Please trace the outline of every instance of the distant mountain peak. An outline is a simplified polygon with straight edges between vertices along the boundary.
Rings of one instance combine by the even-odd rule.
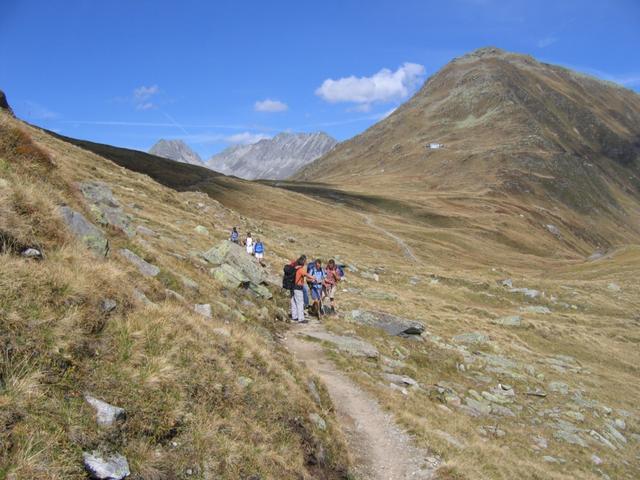
[[[151,148],[148,153],[166,158],[183,163],[204,166],[204,163],[199,155],[190,148],[183,140],[177,139],[170,140],[164,139],[160,139]]]
[[[263,139],[253,144],[232,146],[212,157],[207,163],[208,167],[221,173],[232,175],[251,180],[256,179],[282,179],[287,178],[306,165],[333,149],[338,141],[323,132],[304,133],[281,132],[269,139]]]

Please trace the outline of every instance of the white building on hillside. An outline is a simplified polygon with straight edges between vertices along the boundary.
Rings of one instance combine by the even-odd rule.
[[[438,143],[429,143],[427,146],[427,148],[432,149],[439,149],[444,147],[444,144]]]

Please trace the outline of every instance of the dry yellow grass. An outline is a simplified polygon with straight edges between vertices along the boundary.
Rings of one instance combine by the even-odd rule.
[[[208,249],[223,236],[214,215],[233,223],[238,218],[215,202],[196,194],[179,194],[67,144],[0,114],[0,231],[4,245],[0,263],[0,476],[12,480],[85,478],[81,452],[97,449],[120,452],[128,458],[133,478],[146,479],[190,478],[340,478],[348,472],[349,462],[340,433],[335,427],[328,404],[317,406],[308,392],[308,376],[273,339],[281,325],[275,320],[276,306],[248,296],[221,291],[192,253]],[[108,183],[125,209],[137,215],[135,221],[157,231],[158,238],[129,238],[114,230],[108,232],[112,252],[126,246],[162,267],[158,279],[147,279],[113,253],[106,259],[97,258],[67,232],[56,208],[64,202],[91,217],[74,182],[97,178]],[[92,408],[82,399],[85,392],[126,409],[127,421],[110,430],[97,427]],[[20,257],[19,252],[26,246],[41,248],[45,258],[40,261]],[[193,312],[193,303],[212,303],[214,318],[206,319]],[[314,410],[327,418],[328,431],[317,430],[307,417]],[[15,137],[21,139],[40,156],[6,146]],[[135,299],[134,288],[144,291],[155,304],[147,307]],[[117,301],[115,312],[103,313],[99,302],[107,298]],[[213,235],[199,236],[191,231],[196,224],[206,225]],[[184,287],[181,275],[198,282],[198,292]],[[176,290],[186,298],[185,303],[167,296],[165,288]],[[47,161],[46,177],[37,171],[43,158]],[[247,387],[237,382],[240,376],[253,380]],[[259,319],[257,313],[264,306],[269,313]],[[203,208],[194,207],[195,199],[206,204]],[[243,306],[242,300],[251,301],[256,307]],[[243,317],[230,315],[229,310],[244,313]]]
[[[128,420],[126,451],[134,471],[148,479],[197,464],[201,476],[221,474],[223,478],[241,478],[250,471],[259,471],[267,478],[293,478],[301,471],[320,478],[325,473],[304,466],[305,434],[288,424],[292,418],[306,418],[305,408],[314,408],[305,392],[306,374],[262,330],[283,331],[284,325],[258,319],[258,308],[242,306],[243,297],[219,290],[193,253],[207,249],[235,224],[266,239],[267,260],[278,274],[282,263],[302,252],[325,259],[336,256],[359,270],[348,274],[337,299],[343,312],[355,308],[380,310],[422,320],[429,331],[428,341],[412,342],[338,319],[327,321],[330,330],[355,334],[375,344],[384,356],[405,362],[398,372],[417,379],[425,391],[412,391],[407,397],[389,388],[380,375],[384,365],[332,354],[338,364],[397,417],[420,444],[443,456],[447,466],[440,471],[441,479],[584,478],[636,478],[639,473],[638,411],[639,375],[640,247],[620,244],[601,260],[585,261],[588,243],[571,236],[572,246],[550,236],[531,235],[531,224],[552,213],[471,192],[426,192],[419,196],[402,193],[402,178],[390,177],[384,193],[411,205],[411,212],[382,205],[366,208],[375,225],[402,238],[419,258],[420,265],[408,260],[396,241],[366,223],[359,208],[247,182],[225,192],[210,192],[221,204],[198,192],[177,193],[34,129],[28,132],[50,156],[67,184],[94,178],[108,183],[127,212],[160,235],[156,238],[128,238],[111,233],[112,248],[128,247],[164,269],[160,281],[148,281],[115,259],[87,262],[86,253],[59,226],[22,217],[2,203],[18,239],[44,245],[47,262],[34,263],[5,254],[3,281],[15,292],[2,303],[17,311],[7,316],[10,328],[24,316],[41,329],[21,333],[38,345],[54,345],[92,357],[84,366],[102,380],[95,385],[76,384],[79,374],[61,385],[72,393],[100,386],[96,394],[114,393],[106,399],[137,413]],[[49,465],[55,479],[78,473],[80,447],[100,443],[89,409],[77,396],[60,397],[31,422],[20,418],[14,430],[16,446],[4,460],[19,478],[36,465]],[[474,418],[446,403],[431,387],[441,381],[455,383],[459,393],[490,388],[469,373],[484,374],[483,368],[458,369],[465,355],[445,347],[454,335],[472,331],[486,332],[492,342],[469,349],[514,359],[523,365],[520,380],[492,372],[490,381],[512,384],[523,408],[514,418]],[[553,418],[538,413],[558,408],[561,419],[566,411],[578,409],[585,417],[579,428],[601,429],[603,422],[625,412],[627,445],[613,451],[591,441],[586,449],[554,439]],[[7,363],[14,386],[0,397],[3,404],[24,405],[23,412],[50,400],[52,388],[30,361]],[[85,212],[79,194],[31,180],[19,182],[4,162],[2,172],[20,192],[2,198],[29,199],[36,212],[51,212],[59,198]],[[550,381],[562,381],[599,407],[574,406],[572,396],[552,392],[544,399],[523,396],[527,388],[547,388]],[[340,433],[332,422],[329,432],[312,432],[328,448],[329,472],[346,464]],[[175,289],[193,303],[211,300],[217,321],[205,321],[165,294],[165,287]],[[212,332],[229,315],[215,300],[243,310],[249,321],[230,324],[231,337],[218,337]],[[102,296],[116,298],[123,309],[105,322],[95,316],[95,307]],[[572,355],[580,365],[580,373],[557,372],[546,360],[556,355]],[[497,282],[511,277],[516,287],[536,288],[546,295],[535,300],[508,291]],[[519,329],[496,326],[491,320],[508,315],[521,315],[528,327]],[[129,286],[134,284],[160,306],[148,309],[135,303]],[[181,418],[185,426],[176,437],[180,449],[174,450],[161,441]],[[201,292],[186,291],[178,281],[183,274],[201,284]],[[255,379],[248,396],[234,383],[238,374]],[[348,192],[360,194],[381,187],[353,181]],[[549,306],[551,314],[522,313],[520,307]],[[534,435],[547,438],[548,449],[531,450]],[[52,418],[67,418],[50,431],[37,422]],[[482,435],[479,427],[499,427],[506,436]],[[463,448],[454,448],[440,432],[447,432],[463,444]],[[211,235],[197,235],[192,230],[201,223]],[[391,294],[388,300],[370,297],[371,291]],[[566,464],[544,462],[546,455],[565,460]],[[360,274],[379,270],[379,282]],[[603,460],[602,466],[592,463],[593,452]],[[534,376],[523,370],[528,364],[534,368]],[[321,413],[331,419],[326,402]],[[53,222],[56,217],[45,213],[42,217]],[[154,454],[159,442],[163,456]],[[276,305],[264,303],[273,314]]]

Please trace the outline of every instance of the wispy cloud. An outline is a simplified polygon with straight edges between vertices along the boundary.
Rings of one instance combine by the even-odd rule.
[[[385,103],[405,99],[417,88],[424,78],[425,68],[419,64],[406,62],[395,71],[385,68],[368,77],[361,77],[351,76],[338,79],[326,79],[314,93],[326,101],[332,103],[346,102],[361,105],[363,110],[374,103]]]
[[[152,99],[160,93],[160,88],[156,84],[148,86],[143,85],[134,89],[132,94],[131,99],[137,110],[150,110],[156,107],[156,106]]]
[[[540,48],[545,48],[557,42],[558,40],[556,37],[552,36],[547,36],[543,38],[542,38],[537,42],[537,46]]]
[[[282,112],[288,110],[288,105],[281,101],[267,98],[267,99],[255,102],[254,106],[254,110],[258,112],[271,112],[269,113]]]
[[[27,111],[27,116],[33,119],[40,120],[51,120],[59,118],[60,116],[59,114],[36,102],[28,100],[25,103]]]

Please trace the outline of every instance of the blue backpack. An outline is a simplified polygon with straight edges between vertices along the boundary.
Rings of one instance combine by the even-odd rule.
[[[254,252],[257,253],[263,253],[264,251],[264,247],[262,242],[257,242],[254,247]]]
[[[232,231],[231,236],[230,238],[232,242],[237,242],[239,237],[239,233],[236,231]]]

